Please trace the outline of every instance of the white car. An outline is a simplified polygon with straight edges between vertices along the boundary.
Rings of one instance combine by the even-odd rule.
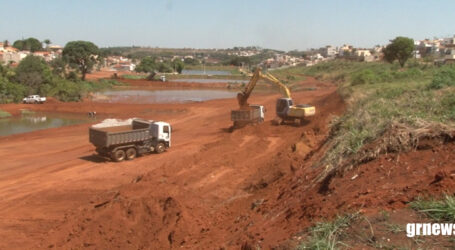
[[[36,103],[34,104],[38,103],[41,104],[45,102],[46,101],[46,97],[41,97],[38,95],[30,95],[30,96],[23,98],[23,103],[25,104]]]

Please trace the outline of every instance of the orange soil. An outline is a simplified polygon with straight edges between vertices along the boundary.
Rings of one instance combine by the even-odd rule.
[[[180,104],[110,104],[86,102],[78,103],[59,103],[54,101],[41,105],[0,105],[1,109],[16,113],[19,108],[65,112],[87,112],[96,110],[98,114],[108,114],[117,118],[139,117],[148,119],[169,121],[173,126],[172,148],[168,152],[140,157],[134,160],[120,163],[109,162],[93,156],[94,147],[88,143],[88,124],[46,130],[0,138],[0,238],[0,248],[17,249],[51,247],[61,249],[88,247],[94,249],[233,248],[243,246],[259,246],[267,248],[282,244],[318,219],[332,217],[339,212],[362,208],[367,212],[383,207],[390,208],[401,207],[417,193],[441,192],[452,186],[453,181],[449,166],[453,159],[435,158],[438,162],[425,166],[432,161],[414,160],[416,152],[411,152],[397,163],[386,158],[381,158],[355,170],[359,177],[352,179],[350,175],[335,177],[330,184],[329,192],[321,193],[311,179],[322,170],[310,167],[323,153],[329,122],[333,115],[340,115],[344,109],[344,104],[333,86],[308,79],[303,85],[319,86],[316,91],[295,92],[293,96],[297,103],[310,103],[317,107],[317,115],[301,128],[291,125],[271,126],[277,95],[254,95],[249,102],[264,104],[268,110],[266,121],[262,124],[243,128],[230,133],[230,110],[238,107],[235,99],[214,100],[202,103]],[[418,181],[429,182],[440,171],[443,178],[430,185],[443,185],[439,188],[419,188]],[[439,157],[453,151],[453,147],[441,146],[440,153]],[[425,151],[422,157],[431,158],[434,153]],[[414,177],[409,185],[409,175]]]

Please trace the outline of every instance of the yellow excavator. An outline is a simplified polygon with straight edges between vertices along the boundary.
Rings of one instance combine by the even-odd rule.
[[[245,87],[244,90],[238,93],[237,98],[240,108],[237,110],[231,110],[231,119],[234,123],[234,127],[239,127],[249,123],[262,122],[264,119],[264,107],[260,105],[249,105],[248,102],[250,95],[255,87],[257,82],[261,79],[277,85],[280,89],[284,97],[277,99],[276,106],[276,112],[277,118],[274,119],[275,123],[280,124],[291,121],[293,122],[297,121],[302,125],[304,122],[306,117],[315,115],[315,107],[307,104],[303,104],[295,105],[292,99],[290,89],[271,74],[268,72],[262,73],[260,68],[256,69],[249,82]]]

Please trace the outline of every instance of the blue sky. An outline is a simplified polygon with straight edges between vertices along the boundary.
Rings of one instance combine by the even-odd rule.
[[[11,42],[20,38],[35,37],[41,40],[48,38],[54,43],[62,45],[71,40],[89,40],[101,47],[112,46],[142,46],[208,48],[225,48],[251,45],[284,50],[316,48],[331,44],[334,45],[351,44],[357,47],[371,47],[377,44],[385,44],[391,39],[399,35],[407,36],[416,39],[450,36],[455,35],[455,0],[445,0],[422,1],[418,0],[341,0],[337,1],[295,0],[270,1],[234,0],[129,0],[39,0],[0,0],[1,11],[0,32],[0,41],[7,39]]]

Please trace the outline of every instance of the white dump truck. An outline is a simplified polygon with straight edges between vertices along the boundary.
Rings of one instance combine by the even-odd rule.
[[[132,160],[138,155],[152,152],[161,153],[167,150],[171,145],[171,127],[169,123],[158,121],[148,121],[140,119],[133,119],[131,124],[122,126],[90,127],[89,130],[89,140],[96,148],[96,152],[101,156],[108,157],[115,161],[119,162],[125,160]]]

